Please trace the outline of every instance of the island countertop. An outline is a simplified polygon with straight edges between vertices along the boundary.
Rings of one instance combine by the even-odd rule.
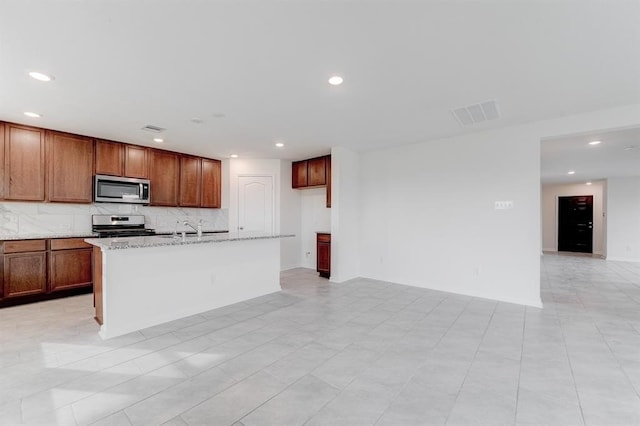
[[[171,235],[150,236],[138,237],[102,238],[88,238],[84,241],[105,250],[114,250],[155,247],[168,246],[176,246],[196,244],[202,244],[221,243],[235,241],[285,238],[296,236],[292,234],[272,234],[258,233],[243,232],[239,233],[223,233],[198,237],[194,235],[189,235],[183,238],[179,235],[175,237]]]

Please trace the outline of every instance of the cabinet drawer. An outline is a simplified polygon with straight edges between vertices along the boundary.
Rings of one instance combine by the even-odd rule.
[[[322,233],[318,233],[317,236],[317,242],[322,243],[320,242],[324,242],[326,243],[331,242],[331,234]]]
[[[25,252],[46,251],[46,240],[42,239],[43,240],[29,240],[7,241],[4,242],[4,253],[18,253]]]
[[[92,246],[84,241],[84,238],[69,238],[65,239],[51,239],[51,250],[81,249],[84,248],[92,248]]]

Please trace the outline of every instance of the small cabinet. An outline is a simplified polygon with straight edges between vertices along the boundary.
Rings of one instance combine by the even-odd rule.
[[[151,205],[158,206],[178,206],[178,201],[180,170],[180,161],[179,154],[173,152],[151,149],[150,161]]]
[[[118,176],[123,176],[124,172],[124,145],[121,143],[101,140],[97,140],[95,144],[95,174]]]
[[[32,201],[44,201],[45,197],[45,131],[41,129],[18,125],[5,122],[4,147],[4,199],[9,200]]]
[[[2,243],[3,253],[3,271],[2,275],[3,281],[3,299],[8,299],[43,294],[47,292],[46,267],[46,240],[21,240],[19,241],[9,241]]]
[[[308,167],[308,163],[307,159],[302,161],[292,162],[292,188],[304,188],[308,186],[308,182],[307,177],[308,173],[307,171]]]
[[[317,232],[317,245],[316,249],[317,253],[317,271],[320,276],[328,278],[330,277],[331,255],[331,233],[323,233]]]
[[[201,158],[182,155],[180,158],[180,191],[179,206],[186,207],[200,207],[201,201],[201,187],[202,179]]]
[[[92,139],[71,134],[47,131],[46,136],[46,144],[48,172],[47,200],[53,202],[86,203],[92,203],[92,184],[94,148]]]
[[[70,238],[68,239],[57,239],[51,240],[51,252],[49,266],[49,278],[50,290],[52,292],[74,288],[90,286],[93,282],[92,271],[92,246],[84,242],[82,238]]]
[[[217,160],[202,158],[201,165],[202,174],[201,195],[201,202],[200,206],[206,208],[221,208],[221,162]]]
[[[326,185],[326,157],[321,157],[308,160],[307,177],[308,186],[322,186]]]
[[[149,149],[144,147],[133,145],[125,144],[124,151],[124,176],[134,178],[149,178]]]

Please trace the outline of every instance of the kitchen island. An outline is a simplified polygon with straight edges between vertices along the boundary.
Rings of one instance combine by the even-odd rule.
[[[271,293],[280,291],[279,275],[280,269],[280,239],[291,235],[274,235],[239,233],[189,237],[158,236],[119,238],[91,238],[84,240],[94,246],[94,287],[96,311],[96,319],[101,325],[99,335],[106,339]]]

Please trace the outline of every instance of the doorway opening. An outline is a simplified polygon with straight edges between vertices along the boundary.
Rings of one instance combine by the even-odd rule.
[[[584,196],[562,196],[558,197],[558,251],[563,251],[583,253],[593,253],[593,196],[588,195]]]

